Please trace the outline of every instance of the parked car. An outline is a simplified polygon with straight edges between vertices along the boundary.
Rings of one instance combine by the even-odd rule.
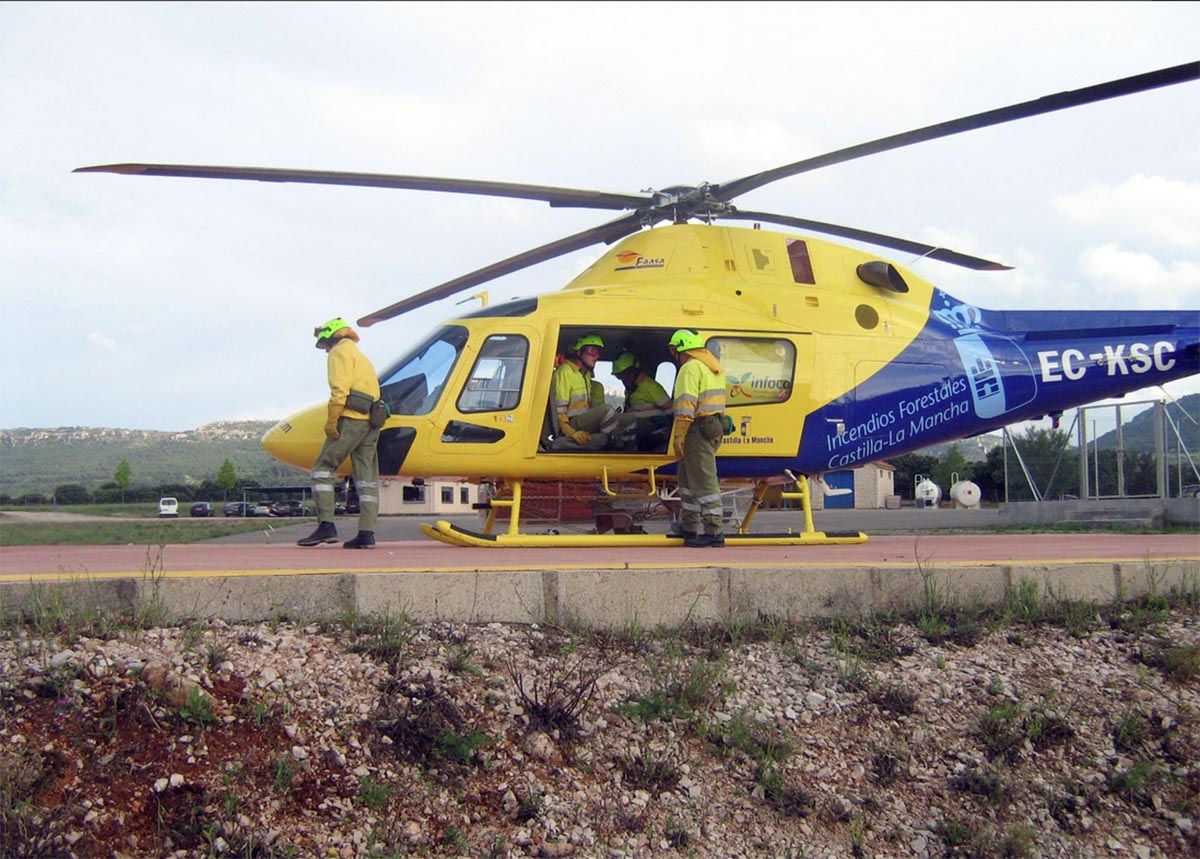
[[[178,516],[178,500],[173,497],[162,497],[158,504],[158,516],[161,518],[174,518]]]
[[[268,517],[272,515],[272,511],[270,505],[265,502],[259,502],[252,506],[248,515],[256,517]]]
[[[210,502],[195,502],[190,509],[190,516],[195,517],[210,517],[214,515],[214,511]]]
[[[273,515],[281,517],[299,517],[311,515],[311,511],[300,502],[293,500],[286,500],[273,503],[271,507]]]
[[[225,505],[223,510],[224,516],[234,516],[243,517],[252,515],[251,511],[253,506],[244,502],[230,502]]]

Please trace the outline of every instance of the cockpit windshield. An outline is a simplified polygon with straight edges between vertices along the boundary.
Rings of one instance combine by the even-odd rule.
[[[430,412],[436,404],[468,338],[468,330],[460,326],[447,326],[435,332],[401,359],[380,377],[381,395],[394,415],[421,415]]]

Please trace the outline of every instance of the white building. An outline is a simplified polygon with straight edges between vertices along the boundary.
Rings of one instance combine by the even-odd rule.
[[[391,478],[383,477],[380,481],[380,504],[379,511],[381,515],[426,514],[454,515],[475,512],[472,505],[478,501],[479,486],[451,477],[411,478]]]

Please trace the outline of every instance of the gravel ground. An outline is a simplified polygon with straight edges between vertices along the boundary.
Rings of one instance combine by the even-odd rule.
[[[524,626],[408,624],[394,617],[298,627],[285,623],[238,626],[216,622],[83,636],[8,629],[0,635],[0,854],[6,857],[401,857],[934,857],[938,856],[1191,857],[1200,852],[1200,623],[1194,613],[1100,617],[1075,636],[1056,626],[784,622],[660,632],[591,633]]]

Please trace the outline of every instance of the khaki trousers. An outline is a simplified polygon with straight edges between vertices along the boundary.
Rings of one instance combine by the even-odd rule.
[[[360,531],[374,531],[377,522],[379,503],[379,477],[377,448],[379,429],[370,427],[368,421],[343,417],[338,420],[339,438],[326,440],[313,466],[312,473],[313,495],[319,521],[333,523],[335,516],[335,495],[336,471],[349,456],[351,460],[352,472],[360,506],[358,525]]]

